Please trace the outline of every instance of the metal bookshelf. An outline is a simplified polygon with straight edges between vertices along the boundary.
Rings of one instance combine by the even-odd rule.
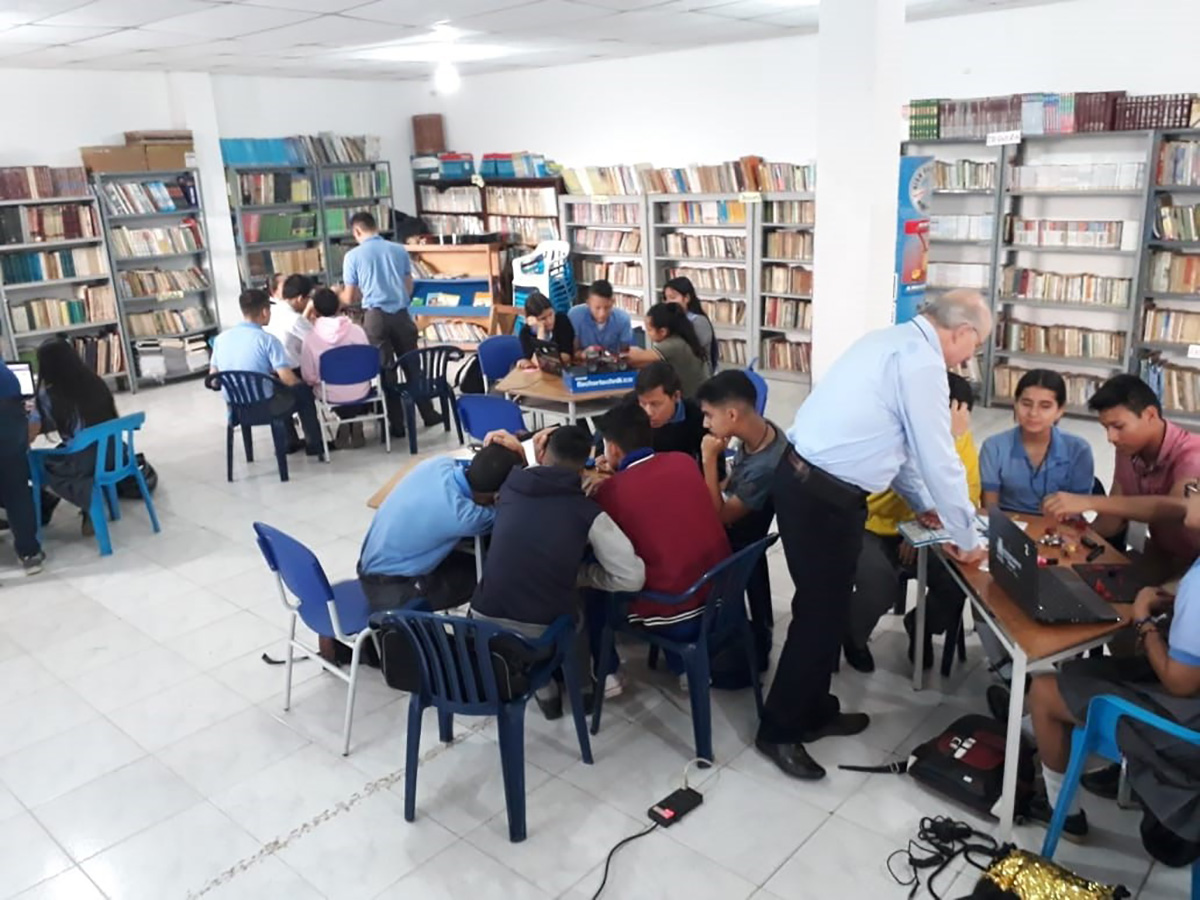
[[[42,241],[31,241],[0,245],[0,258],[6,259],[15,254],[96,248],[106,269],[103,273],[33,281],[13,282],[0,271],[0,346],[11,359],[31,359],[39,343],[56,336],[69,340],[116,335],[124,362],[119,371],[101,373],[114,387],[128,381],[128,350],[119,318],[84,321],[45,327],[16,329],[14,309],[38,300],[81,300],[86,289],[107,286],[115,306],[117,302],[104,226],[95,194],[0,201],[0,207],[28,207],[67,204],[76,204],[92,208],[98,233],[95,237]]]
[[[752,250],[753,268],[752,288],[751,358],[758,357],[757,369],[764,377],[803,384],[811,384],[811,327],[803,327],[803,318],[812,319],[812,294],[787,291],[770,291],[766,289],[766,270],[770,267],[802,267],[810,272],[814,270],[812,241],[815,237],[815,192],[769,192],[761,195],[761,201],[749,204],[755,237]],[[781,339],[790,344],[808,345],[806,364],[808,371],[775,368],[770,365],[768,341]],[[772,234],[801,234],[802,252],[799,257],[778,256],[770,247]],[[798,321],[793,327],[779,318],[790,306],[795,301]],[[802,215],[793,216],[790,204],[798,204],[795,210]],[[772,305],[777,309],[771,314]]]
[[[648,224],[649,207],[646,195],[589,196],[564,194],[559,196],[560,234],[570,244],[573,269],[580,300],[585,299],[589,283],[595,279],[588,276],[593,264],[613,263],[622,265],[637,264],[641,266],[640,284],[633,291],[627,286],[613,285],[618,303],[639,325],[647,309],[646,278],[650,268],[651,231]],[[627,235],[637,235],[637,252],[600,250],[580,245],[579,234],[584,231],[619,235],[616,241],[628,240]]]
[[[110,268],[114,273],[121,332],[127,359],[131,365],[131,386],[135,392],[138,385],[162,383],[204,374],[207,370],[167,372],[159,376],[143,376],[138,366],[140,353],[160,350],[156,341],[161,338],[174,339],[203,338],[216,332],[219,324],[208,236],[203,211],[203,195],[199,172],[194,167],[176,170],[151,172],[97,173],[94,177],[95,189],[99,198]],[[119,255],[113,237],[114,229],[161,228],[179,227],[188,219],[194,220],[199,230],[202,246],[194,250],[147,255]],[[121,273],[134,270],[162,272],[198,270],[205,287],[171,289],[147,295],[133,295],[134,287],[121,279]],[[198,308],[205,323],[184,331],[172,330],[166,333],[135,335],[129,323],[129,315],[168,310],[181,312]],[[129,211],[130,201],[120,201],[122,186],[131,184],[179,187],[183,203],[174,198],[175,208]],[[154,207],[161,205],[150,198]]]
[[[395,236],[392,226],[393,184],[390,164],[386,160],[371,162],[324,164],[316,166],[320,212],[317,231],[323,236],[326,283],[335,283],[341,280],[342,265],[345,255],[355,244],[349,228],[349,220],[353,212],[364,210],[372,212],[380,228],[380,234],[388,238]]]

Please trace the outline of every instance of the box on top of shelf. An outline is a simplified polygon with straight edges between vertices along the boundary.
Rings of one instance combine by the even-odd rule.
[[[424,180],[436,178],[440,172],[440,162],[436,154],[414,154],[409,157],[414,180]]]
[[[468,153],[459,153],[448,152],[438,154],[439,166],[439,177],[449,179],[468,178],[475,174],[475,165],[473,156]]]

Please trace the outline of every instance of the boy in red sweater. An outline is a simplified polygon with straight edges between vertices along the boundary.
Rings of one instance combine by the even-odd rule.
[[[650,449],[653,434],[648,416],[638,405],[621,404],[602,417],[597,424],[604,440],[604,452],[613,475],[601,482],[595,492],[595,500],[628,537],[645,566],[645,591],[681,595],[704,574],[731,554],[730,545],[703,478],[692,457],[678,452],[656,453]],[[705,600],[702,592],[687,604],[666,605],[635,596],[628,610],[629,620],[648,628],[662,629],[665,636],[685,641],[695,635]]]

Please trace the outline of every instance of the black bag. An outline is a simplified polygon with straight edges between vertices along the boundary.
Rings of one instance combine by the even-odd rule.
[[[156,471],[142,453],[136,453],[136,460],[147,486],[149,493],[153,494],[158,484],[158,479]],[[129,476],[117,483],[117,493],[120,498],[136,500],[141,498],[141,493],[136,478]]]
[[[907,767],[908,774],[931,789],[984,815],[992,815],[992,809],[1001,797],[1005,756],[1006,726],[989,716],[970,714],[958,719],[939,735],[915,748],[910,756]],[[1033,750],[1022,738],[1018,764],[1016,809],[1018,813],[1027,808],[1034,777]]]
[[[454,387],[462,394],[482,394],[486,393],[481,365],[477,354],[472,356],[459,370],[456,377]]]

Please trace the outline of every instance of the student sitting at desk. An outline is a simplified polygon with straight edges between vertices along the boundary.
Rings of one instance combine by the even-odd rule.
[[[615,356],[625,353],[632,345],[632,320],[626,311],[615,307],[613,287],[609,281],[601,279],[594,281],[590,287],[586,303],[574,306],[567,314],[575,335],[574,343],[577,359],[587,350],[601,350]]]
[[[668,280],[664,286],[662,296],[663,301],[681,306],[686,312],[693,326],[701,346],[706,349],[711,367],[716,368],[718,361],[717,343],[712,322],[705,311],[697,295],[692,281],[688,277],[680,276]]]
[[[880,617],[904,597],[904,582],[915,575],[916,550],[899,533],[898,524],[915,518],[911,507],[894,488],[867,497],[867,516],[863,545],[859,558],[843,650],[847,663],[860,672],[874,672],[874,660],[867,643]],[[955,447],[965,469],[969,500],[978,507],[980,498],[979,456],[970,431],[970,413],[975,399],[969,382],[957,373],[948,372],[952,431]],[[927,567],[927,617],[923,660],[926,667],[933,666],[932,635],[948,631],[961,614],[964,595],[947,568],[934,562]],[[910,612],[903,621],[910,637],[909,656],[914,656],[915,616]]]
[[[1121,374],[1107,380],[1088,401],[1089,408],[1096,412],[1116,453],[1113,490],[1110,496],[1060,492],[1048,496],[1043,503],[1044,513],[1066,519],[1094,510],[1098,515],[1091,527],[1102,536],[1110,539],[1123,531],[1129,521],[1147,522],[1151,531],[1143,553],[1136,563],[1144,583],[1161,584],[1180,578],[1200,553],[1200,533],[1184,527],[1184,485],[1200,476],[1200,437],[1163,418],[1161,403],[1151,387],[1135,375]]]
[[[625,404],[641,406],[649,418],[652,430],[652,449],[656,452],[685,452],[700,464],[702,440],[707,433],[701,408],[695,401],[682,397],[682,385],[678,375],[670,364],[660,360],[640,370],[637,375],[634,391],[620,401]],[[603,450],[603,438],[597,433],[595,440],[597,466],[602,474],[611,474]],[[724,464],[722,459],[721,470],[724,478]]]
[[[592,446],[587,431],[578,426],[564,426],[537,433],[534,440],[536,466],[512,471],[498,493],[490,545],[480,583],[471,602],[472,615],[494,621],[531,638],[539,637],[552,622],[564,615],[574,615],[581,623],[579,586],[626,593],[641,589],[646,572],[629,539],[600,507],[583,493],[581,477]],[[561,692],[554,683],[536,697],[546,718],[558,718],[562,713]],[[520,447],[514,436],[499,432],[488,435],[488,449],[498,445]],[[582,628],[578,656],[580,677],[590,671]],[[590,545],[596,562],[585,564],[585,553]],[[585,682],[584,693],[592,693],[590,680]]]
[[[1085,721],[1089,700],[1098,695],[1115,695],[1192,730],[1200,730],[1200,564],[1192,564],[1174,596],[1153,587],[1140,591],[1131,609],[1132,626],[1145,655],[1109,656],[1070,660],[1062,664],[1058,673],[1034,677],[1027,700],[1047,791],[1035,797],[1026,818],[1048,824],[1058,801],[1070,755],[1072,727]],[[1200,792],[1200,750],[1133,723],[1118,728],[1119,743],[1127,762],[1129,784],[1148,812],[1168,831],[1183,841],[1200,842],[1200,819],[1197,815]],[[1079,840],[1088,835],[1087,817],[1076,801],[1066,820],[1063,837]],[[1186,505],[1186,527],[1200,535],[1200,493],[1190,492]]]
[[[1062,491],[1079,494],[1091,494],[1094,481],[1094,466],[1091,448],[1085,439],[1057,428],[1066,407],[1066,383],[1058,372],[1045,369],[1035,369],[1025,373],[1017,384],[1014,397],[1015,428],[987,438],[983,443],[979,453],[984,509],[997,505],[1005,511],[1038,514],[1046,496]]]
[[[419,463],[394,487],[376,513],[363,542],[358,565],[358,576],[373,611],[400,608],[416,597],[424,597],[435,611],[467,603],[476,586],[476,562],[472,554],[455,552],[460,541],[489,533],[494,523],[496,494],[512,470],[524,464],[524,455],[496,443],[480,450],[466,467],[456,458],[442,455]]]
[[[631,348],[628,355],[629,363],[636,368],[647,366],[661,360],[670,364],[679,375],[683,396],[688,399],[694,399],[700,386],[711,374],[708,351],[700,342],[693,326],[682,306],[672,303],[659,303],[649,309],[646,319],[646,330],[651,342],[651,349]]]
[[[318,317],[303,342],[301,354],[301,373],[304,380],[316,393],[320,391],[320,361],[323,354],[332,348],[357,345],[370,345],[364,330],[342,313],[339,297],[330,288],[319,288],[313,294],[311,303]],[[327,385],[325,395],[331,403],[352,405],[335,407],[337,414],[344,417],[362,415],[368,408],[367,404],[355,403],[368,395],[370,382],[346,385]],[[362,421],[339,426],[335,446],[361,448],[365,443]]]
[[[532,367],[537,368],[536,352],[539,348],[552,349],[557,352],[563,365],[571,365],[575,346],[575,331],[568,315],[558,315],[547,298],[539,292],[534,292],[525,301],[525,327],[520,330],[519,337],[523,357]]]

